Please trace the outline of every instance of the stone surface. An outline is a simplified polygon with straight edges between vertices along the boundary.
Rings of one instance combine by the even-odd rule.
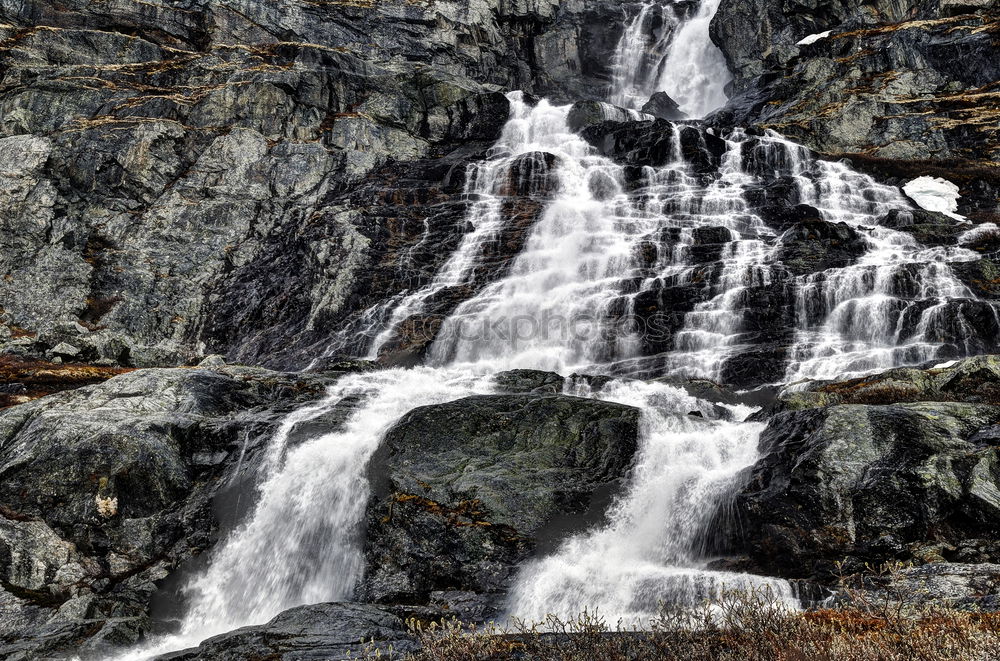
[[[518,88],[558,98],[601,97],[607,78],[607,54],[618,38],[621,8],[599,0],[508,2],[504,0],[413,2],[243,2],[204,0],[177,3],[155,0],[146,3],[4,2],[0,6],[0,274],[0,320],[26,343],[0,336],[0,351],[36,358],[66,341],[81,350],[74,358],[132,366],[194,364],[213,352],[240,362],[304,368],[339,332],[351,336],[353,315],[429,276],[461,236],[463,172],[494,140],[508,113],[503,91]],[[404,265],[399,258],[424,239],[432,249]]]
[[[895,370],[876,377],[822,386],[811,392],[790,394],[785,399],[791,409],[775,414],[761,438],[762,459],[744,475],[744,485],[735,498],[737,546],[742,546],[765,571],[788,576],[830,579],[840,561],[847,574],[889,561],[936,562],[996,562],[1000,557],[1000,457],[996,442],[1000,411],[1000,374],[995,357],[975,358],[943,370]]]
[[[720,46],[735,75],[733,99],[714,119],[721,125],[757,125],[770,128],[830,155],[849,155],[856,166],[902,182],[920,175],[942,176],[961,186],[960,212],[978,214],[985,220],[994,217],[1000,198],[1000,178],[994,165],[998,158],[998,120],[996,80],[1000,79],[1000,47],[995,39],[1000,13],[996,1],[964,6],[960,12],[945,3],[851,0],[822,8],[767,0],[723,0],[711,24],[713,41]],[[796,45],[806,36],[831,31],[831,35],[807,45]]]
[[[245,452],[243,468],[249,471],[259,450],[286,411],[323,394],[327,378],[288,375],[255,368],[153,369],[122,374],[103,383],[53,395],[0,411],[0,655],[23,659],[77,652],[101,655],[110,646],[133,644],[150,625],[150,599],[161,581],[180,564],[215,544],[218,525],[210,503],[219,490],[240,488],[243,476],[235,474],[232,459]]]
[[[475,396],[440,405],[417,408],[402,418],[388,433],[371,469],[377,496],[369,507],[366,553],[369,565],[362,593],[371,600],[388,602],[427,603],[432,592],[457,590],[494,596],[494,609],[518,566],[542,539],[552,545],[569,533],[601,520],[613,494],[617,492],[636,451],[639,410],[623,405],[561,395],[524,394]]]
[[[400,659],[407,653],[417,650],[419,646],[408,632],[403,620],[386,610],[372,605],[348,603],[322,603],[294,608],[283,612],[266,624],[246,627],[208,639],[195,648],[167,654],[157,657],[158,661],[242,661],[246,659],[270,659],[286,661],[296,661],[304,659],[320,659],[331,661],[365,658]]]

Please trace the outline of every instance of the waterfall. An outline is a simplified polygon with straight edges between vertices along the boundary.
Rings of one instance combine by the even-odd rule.
[[[757,461],[757,438],[764,424],[715,421],[687,415],[688,410],[710,415],[706,405],[676,388],[659,382],[612,382],[601,391],[600,398],[642,408],[642,443],[628,490],[611,508],[608,524],[568,539],[556,553],[525,565],[507,608],[512,616],[540,622],[552,613],[566,619],[596,607],[603,618],[629,626],[649,621],[663,602],[694,606],[727,590],[751,589],[791,605],[795,601],[791,586],[783,580],[705,569],[705,555],[698,542],[714,511],[707,503],[717,503],[732,486],[735,473]],[[577,395],[590,396],[587,385],[579,385],[569,391]]]
[[[767,291],[791,291],[789,342],[785,379],[838,376],[936,358],[949,337],[976,335],[952,315],[955,306],[976,303],[974,294],[957,279],[949,264],[977,258],[963,246],[927,249],[910,234],[879,224],[888,212],[906,213],[910,205],[899,192],[841,164],[817,160],[809,151],[774,134],[752,135],[737,129],[721,135],[695,125],[670,124],[667,162],[657,166],[623,166],[600,154],[568,126],[569,108],[510,93],[510,118],[486,160],[469,167],[465,192],[469,202],[463,239],[429,283],[368,311],[369,357],[378,357],[408,320],[417,319],[434,296],[450,287],[474,284],[468,295],[443,322],[422,367],[355,374],[341,378],[322,401],[290,414],[272,438],[262,465],[255,509],[212,553],[208,566],[185,587],[189,605],[180,630],[122,658],[137,659],[197,643],[205,637],[265,620],[294,605],[351,598],[364,570],[359,534],[368,499],[366,468],[387,429],[412,408],[492,391],[496,372],[517,367],[615,376],[598,392],[572,381],[565,392],[627,404],[641,409],[641,439],[629,485],[608,512],[606,524],[566,539],[555,552],[525,564],[509,596],[508,613],[516,617],[573,616],[585,608],[631,623],[651,617],[661,599],[690,605],[736,587],[766,588],[779,601],[792,602],[790,586],[778,579],[709,570],[704,542],[713,516],[741,471],[756,462],[760,424],[743,422],[747,409],[720,415],[717,408],[665,383],[628,379],[647,375],[720,379],[728,361],[765,341],[750,326],[751,297]],[[706,33],[718,1],[704,0],[688,19],[672,3],[646,2],[628,25],[615,57],[615,100],[633,108],[653,91],[666,90],[694,115],[723,103],[724,65]],[[772,186],[799,203],[812,205],[826,222],[845,224],[860,236],[865,252],[852,264],[793,277],[777,258],[787,238],[762,216],[761,203]],[[544,180],[544,203],[519,253],[490,283],[481,272],[482,247],[506,227],[501,199],[514,191],[533,196]],[[666,332],[645,318],[652,300],[680,290],[693,298],[688,310],[662,309],[680,320]],[[301,440],[294,429],[311,421],[327,429]],[[622,119],[649,121],[624,112]]]
[[[726,103],[725,87],[731,79],[723,54],[712,42],[709,36],[709,26],[721,0],[701,0],[693,16],[685,17],[683,12],[690,11],[689,6],[661,0],[646,0],[635,17],[627,24],[614,56],[611,102],[624,107],[639,109],[654,92],[664,91],[678,103],[681,111],[692,117],[703,117]]]
[[[505,221],[502,211],[502,196],[512,187],[521,190],[530,190],[537,180],[544,177],[544,164],[539,164],[538,168],[525,168],[515,174],[521,181],[513,182],[509,180],[519,157],[539,152],[545,146],[539,142],[551,140],[551,133],[530,118],[534,111],[524,100],[520,91],[506,94],[510,105],[510,116],[487,159],[469,166],[463,196],[471,201],[465,221],[471,230],[464,235],[458,248],[447,260],[429,284],[402,298],[391,300],[378,307],[391,310],[390,316],[370,345],[367,358],[378,359],[379,352],[394,336],[401,322],[423,311],[427,301],[444,289],[467,283],[474,278],[479,255],[484,244],[497,236]],[[373,312],[370,316],[378,318],[382,315]]]
[[[464,370],[417,368],[345,376],[332,386],[320,402],[291,413],[272,437],[263,465],[257,504],[250,518],[215,549],[208,567],[184,588],[189,605],[179,632],[153,641],[151,645],[120,657],[119,661],[146,659],[157,654],[194,645],[207,638],[249,624],[265,622],[284,610],[297,605],[350,599],[363,573],[361,527],[369,495],[366,466],[388,428],[414,407],[446,402],[468,395],[489,393],[493,389],[491,377]],[[325,424],[330,430],[293,444],[295,426],[327,417],[341,408],[341,425]]]

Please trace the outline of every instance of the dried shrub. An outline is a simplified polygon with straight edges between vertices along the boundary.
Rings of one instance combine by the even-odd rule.
[[[620,623],[611,626],[596,613],[586,612],[568,621],[552,616],[538,623],[515,622],[508,627],[464,625],[454,620],[427,626],[410,624],[423,649],[406,657],[410,661],[498,661],[502,659],[527,659],[545,661],[639,661],[643,660],[716,661],[983,661],[1000,657],[1000,615],[940,605],[918,606],[859,589],[849,597],[849,605],[795,611],[781,605],[764,592],[734,593],[696,609],[664,606],[647,631],[624,627]]]

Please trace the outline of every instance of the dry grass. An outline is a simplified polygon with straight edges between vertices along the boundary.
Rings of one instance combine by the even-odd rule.
[[[57,392],[102,382],[116,375],[131,371],[131,368],[109,367],[80,364],[58,364],[35,360],[23,360],[10,356],[0,356],[0,386],[6,386],[0,390],[0,409],[23,403]]]
[[[697,609],[664,608],[647,632],[610,625],[600,617],[587,612],[568,622],[552,617],[539,624],[518,623],[509,628],[464,626],[455,621],[423,626],[411,622],[412,629],[424,649],[407,657],[408,661],[496,661],[503,659],[527,659],[545,661],[634,661],[641,660],[724,661],[981,661],[1000,658],[1000,615],[936,606],[917,608],[875,599],[853,599],[850,607],[793,611],[774,603],[766,594],[741,593],[724,596],[718,603]]]

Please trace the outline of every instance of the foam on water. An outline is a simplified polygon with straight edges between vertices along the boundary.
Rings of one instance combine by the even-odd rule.
[[[709,24],[722,0],[702,0],[693,14],[686,21],[682,13],[690,9],[686,6],[660,0],[647,0],[626,27],[615,53],[611,102],[629,108],[641,108],[654,92],[664,91],[678,104],[681,111],[693,118],[702,117],[725,104],[727,99],[724,89],[731,79],[723,54],[709,38]]]

